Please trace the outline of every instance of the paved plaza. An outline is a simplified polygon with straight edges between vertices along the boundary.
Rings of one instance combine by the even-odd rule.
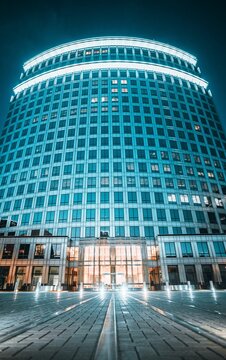
[[[0,359],[25,359],[84,360],[88,359],[119,360],[148,360],[153,359],[166,360],[175,359],[188,360],[193,359],[211,360],[226,359],[226,291],[209,291],[168,291],[163,292],[133,291],[78,292],[74,293],[66,292],[42,292],[32,293],[26,292],[10,293],[4,292],[0,293]]]

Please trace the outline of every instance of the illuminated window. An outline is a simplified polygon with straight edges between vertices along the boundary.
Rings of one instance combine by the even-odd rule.
[[[60,259],[61,255],[61,248],[62,248],[61,244],[53,244],[51,245],[51,249],[50,258],[53,259]]]
[[[180,199],[181,203],[189,203],[188,195],[180,195]]]
[[[167,196],[169,204],[170,203],[176,203],[176,195],[174,194],[168,194]]]
[[[34,255],[34,259],[44,259],[45,249],[45,245],[43,244],[36,244],[35,249]]]

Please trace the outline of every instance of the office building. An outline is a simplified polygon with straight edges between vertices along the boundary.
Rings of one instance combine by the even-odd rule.
[[[226,141],[222,126],[218,117],[207,81],[203,79],[195,56],[169,45],[144,39],[124,37],[103,37],[77,41],[55,47],[36,56],[24,64],[19,83],[13,90],[8,115],[1,135],[0,164],[1,229],[0,252],[0,276],[2,288],[17,286],[21,288],[24,283],[35,287],[37,282],[72,289],[83,283],[85,287],[92,288],[101,284],[119,286],[124,283],[134,287],[142,287],[144,282],[159,287],[168,282],[173,285],[190,283],[208,286],[210,280],[221,287],[226,285],[226,185],[225,180],[226,158],[225,153]]]

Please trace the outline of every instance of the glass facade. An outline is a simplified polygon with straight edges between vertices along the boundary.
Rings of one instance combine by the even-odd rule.
[[[145,241],[146,247],[158,246],[157,237],[164,235],[181,235],[181,242],[186,235],[213,235],[226,234],[225,196],[226,140],[207,82],[201,78],[196,58],[191,55],[173,47],[148,40],[128,38],[96,38],[72,43],[51,49],[25,63],[20,84],[15,87],[1,137],[0,174],[0,235],[4,238],[8,236],[41,236],[44,240],[36,243],[35,258],[45,258],[45,236],[66,237],[79,248],[81,240],[108,239],[121,239],[122,245],[114,251],[126,254],[136,241]],[[101,274],[96,274],[94,257],[91,264],[87,263],[90,251],[97,250],[88,246],[81,261],[73,267],[83,276],[75,282],[96,283],[96,278],[109,284],[111,275],[106,275],[104,280],[102,274],[115,272],[110,269],[111,246],[98,250],[103,256],[103,261],[107,261]],[[134,284],[149,280],[149,274],[154,266],[144,251]],[[136,275],[129,275],[131,265],[133,274],[135,267],[128,263],[127,269],[116,271],[123,274],[120,281],[124,282]],[[215,245],[217,256],[225,256],[225,241]],[[176,256],[176,246],[166,242],[167,256]],[[192,257],[192,249],[183,242],[182,247],[183,257]],[[59,246],[53,242],[51,252],[52,259],[59,258]],[[3,258],[10,257],[13,250],[4,243]],[[205,257],[208,249],[200,237],[200,250]],[[51,266],[50,278],[52,283],[57,271]],[[29,249],[21,247],[21,256],[27,256]],[[67,278],[73,272],[68,265]],[[123,248],[125,242],[130,242],[127,250]],[[87,272],[80,271],[79,267],[85,267]]]

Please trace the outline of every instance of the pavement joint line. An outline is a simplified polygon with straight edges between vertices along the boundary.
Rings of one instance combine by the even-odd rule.
[[[77,303],[65,308],[65,309],[58,311],[49,316],[47,319],[39,321],[34,322],[30,322],[30,323],[16,328],[16,329],[17,330],[6,333],[6,335],[1,338],[0,339],[0,344],[1,344],[35,327],[45,323],[67,312],[72,310],[77,307],[94,299],[100,296],[99,295],[93,296],[92,297],[84,300],[81,300]],[[1,349],[0,351],[1,353]]]
[[[94,360],[118,360],[118,353],[117,330],[116,308],[115,301],[115,296],[114,292],[111,296],[111,298],[106,314],[103,326],[99,337],[94,356]]]
[[[147,306],[157,313],[175,322],[180,325],[181,325],[198,334],[210,340],[224,348],[226,348],[226,343],[225,339],[222,338],[211,333],[206,330],[205,330],[200,327],[194,325],[177,316],[176,316],[171,313],[149,304],[147,301],[141,300],[131,295],[127,296]]]

